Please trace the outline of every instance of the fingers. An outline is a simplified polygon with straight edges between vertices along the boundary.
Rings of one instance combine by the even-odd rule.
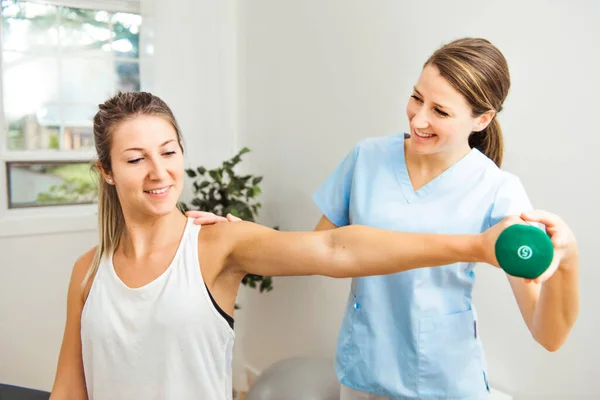
[[[216,216],[214,213],[196,210],[186,211],[185,215],[191,218],[200,218],[212,216]]]
[[[553,246],[555,249],[560,248],[566,245],[568,239],[565,234],[559,233],[552,234],[552,232],[550,235]]]
[[[201,211],[195,210],[185,212],[186,216],[194,219],[193,223],[197,225],[209,225],[218,223],[223,222],[233,222],[242,221],[242,219],[235,216],[229,213],[226,217],[222,217],[210,212]]]
[[[227,219],[224,217],[216,216],[208,217],[195,218],[193,222],[193,223],[197,225],[208,225],[217,223],[222,222],[227,222]]]
[[[564,246],[569,240],[569,235],[561,218],[554,214],[543,210],[536,210],[528,212],[522,214],[522,219],[529,222],[542,223],[545,227],[545,231],[550,237],[554,247],[557,248]]]
[[[227,214],[227,219],[229,222],[233,222],[242,221],[242,219],[238,217],[232,215],[233,214],[229,214],[231,213]]]
[[[556,256],[555,258],[551,264],[545,272],[537,278],[536,277],[533,281],[536,283],[543,283],[549,279],[557,270],[559,265],[559,260]]]
[[[531,222],[538,222],[549,227],[557,225],[560,221],[560,218],[554,214],[543,210],[535,210],[523,213],[522,212],[521,218],[526,221]]]
[[[188,211],[184,214],[188,217],[194,219],[193,223],[197,225],[207,225],[214,224],[220,222],[227,222],[227,219],[210,212],[198,211],[194,210],[192,211]]]

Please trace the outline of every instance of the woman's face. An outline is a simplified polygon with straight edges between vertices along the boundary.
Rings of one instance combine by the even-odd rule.
[[[184,185],[184,161],[176,130],[169,121],[159,116],[140,115],[119,123],[112,134],[112,145],[110,153],[112,170],[110,174],[116,188],[123,211],[125,215],[150,216],[154,217],[166,215],[175,210]]]
[[[435,66],[427,65],[422,72],[407,105],[407,114],[410,124],[411,150],[419,154],[430,154],[443,153],[454,154],[469,151],[468,138],[472,132],[484,129],[491,120],[492,114],[487,113],[477,117],[473,117],[472,110],[464,96],[456,90],[440,75],[438,70]]]

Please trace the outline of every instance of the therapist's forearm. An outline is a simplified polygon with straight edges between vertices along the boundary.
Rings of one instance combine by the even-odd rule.
[[[580,308],[580,297],[578,281],[578,258],[570,261],[570,265],[561,265],[551,278],[542,285],[539,298],[534,311],[532,333],[535,339],[549,351],[556,351],[564,344],[578,316]]]

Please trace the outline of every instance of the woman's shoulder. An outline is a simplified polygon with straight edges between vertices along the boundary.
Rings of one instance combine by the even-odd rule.
[[[364,168],[379,167],[382,165],[382,160],[387,160],[390,156],[394,157],[398,154],[398,150],[403,151],[405,136],[404,132],[399,134],[392,134],[368,137],[357,141],[352,149],[353,161]]]
[[[515,173],[501,168],[491,161],[486,163],[484,171],[485,171],[485,178],[488,182],[492,182],[495,187],[499,188],[503,186],[509,185],[520,184],[521,180],[519,176]]]
[[[405,139],[405,133],[395,133],[393,134],[381,135],[364,138],[356,142],[355,147],[356,151],[378,151],[387,149],[391,146],[395,147],[399,144],[403,143]]]
[[[72,271],[71,280],[73,283],[78,285],[81,289],[81,296],[84,303],[90,291],[92,282],[96,275],[96,271],[86,280],[87,275],[91,268],[98,250],[98,246],[95,246],[90,249],[78,257],[74,264]]]

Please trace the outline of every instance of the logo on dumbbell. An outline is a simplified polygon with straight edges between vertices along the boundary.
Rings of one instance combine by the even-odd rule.
[[[519,257],[522,259],[526,260],[532,257],[533,253],[532,249],[528,246],[524,245],[520,247],[519,248],[517,252]]]

